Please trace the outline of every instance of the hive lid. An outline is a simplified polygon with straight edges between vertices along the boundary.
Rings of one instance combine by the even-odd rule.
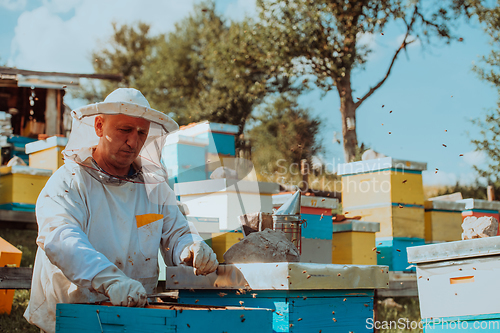
[[[336,209],[338,205],[338,199],[334,198],[321,197],[315,196],[305,196],[305,195],[301,197],[301,206],[304,207],[320,208],[331,209]],[[272,196],[273,204],[275,206],[281,205],[293,195],[290,193],[283,194],[276,194]]]
[[[279,263],[257,263],[220,265],[216,272],[203,276],[196,276],[192,267],[184,266],[168,266],[166,272],[166,289],[244,289],[249,288],[253,290],[278,290],[359,289],[370,289],[387,288],[389,280],[388,266],[366,265],[344,265],[309,263],[294,263],[283,262]]]
[[[63,137],[53,136],[44,140],[40,140],[29,143],[26,144],[25,149],[26,154],[29,154],[47,149],[58,146],[64,147],[67,145],[68,139],[69,138]]]
[[[455,211],[460,212],[464,210],[465,210],[466,204],[462,202],[453,201],[435,200],[428,200],[424,202],[424,208],[426,209],[443,210]]]
[[[355,220],[348,220],[341,222],[333,222],[333,232],[346,232],[350,231],[365,232],[380,232],[380,223],[376,222],[370,222]]]
[[[458,241],[411,247],[407,248],[408,258],[408,263],[423,263],[467,258],[485,256],[496,255],[500,254],[500,239],[499,235],[494,237],[481,238],[475,239]]]
[[[469,198],[467,199],[458,200],[457,202],[466,204],[465,205],[465,210],[474,209],[478,209],[491,210],[500,211],[500,201],[490,201],[477,199]]]
[[[338,175],[358,174],[367,172],[378,171],[386,169],[398,169],[407,170],[422,171],[427,169],[427,163],[410,161],[395,159],[391,157],[386,157],[382,158],[341,164],[338,165]]]

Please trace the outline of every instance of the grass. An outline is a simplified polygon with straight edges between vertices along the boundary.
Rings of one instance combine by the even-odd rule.
[[[421,333],[424,331],[417,327],[421,320],[420,315],[419,302],[417,297],[394,297],[393,300],[398,306],[391,305],[392,302],[382,299],[378,299],[377,310],[377,320],[382,325],[379,333]],[[385,322],[387,326],[382,326]]]
[[[0,237],[2,238],[23,252],[20,267],[33,267],[34,261],[35,256],[37,248],[36,242],[37,234],[37,230],[27,230],[5,229],[0,229]]]

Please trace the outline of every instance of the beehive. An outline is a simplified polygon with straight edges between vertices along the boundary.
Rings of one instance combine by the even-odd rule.
[[[39,194],[52,174],[52,170],[38,169],[25,166],[14,166],[10,167],[0,167],[0,209],[34,211],[36,201]]]
[[[425,238],[426,242],[444,242],[461,240],[462,226],[461,228],[462,220],[462,212],[465,208],[465,203],[460,203],[452,201],[441,201],[438,200],[434,201],[425,201]]]
[[[62,153],[68,141],[68,138],[53,136],[44,140],[40,140],[26,144],[25,150],[28,155],[29,153],[29,166],[34,168],[47,169],[52,170],[53,173],[64,164]]]
[[[253,212],[266,212],[271,213],[273,208],[271,194],[279,192],[279,185],[274,183],[257,182],[243,180],[229,179],[212,179],[208,180],[188,182],[175,184],[174,188],[176,195],[180,196],[180,201],[188,206],[190,214],[194,216],[212,217],[219,218],[219,231],[222,232],[235,230],[240,228],[238,216]]]
[[[413,205],[406,205],[393,203],[370,207],[352,207],[343,210],[347,218],[353,218],[357,216],[361,216],[361,221],[380,222],[380,231],[376,233],[376,238],[391,237],[425,238],[425,211],[423,206]]]
[[[351,220],[349,221],[333,223],[332,252],[332,264],[339,264],[364,265],[377,265],[377,257],[375,249],[375,233],[380,230],[380,224],[378,223]]]
[[[241,332],[245,333],[258,332],[272,333],[272,312],[268,309],[234,307],[201,306],[193,301],[193,305],[171,304],[159,303],[148,305],[144,308],[83,304],[57,304],[56,311],[56,332],[60,333],[91,332],[169,332],[176,333],[199,332],[209,333],[232,332]]]
[[[426,240],[419,238],[397,237],[390,237],[386,238],[376,238],[377,264],[389,266],[389,271],[414,272],[416,268],[411,265],[408,260],[407,249],[416,246],[424,245]]]
[[[378,159],[342,164],[338,165],[338,174],[342,176],[342,202],[344,214],[348,217],[360,216],[362,221],[375,222],[380,222],[380,232],[376,234],[376,238],[385,237],[424,238],[425,221],[424,216],[424,201],[422,177],[422,171],[426,169],[426,163],[401,160],[386,157]]]
[[[227,265],[220,267],[218,273],[213,273],[206,276],[195,276],[192,268],[179,266],[167,268],[167,276],[172,278],[167,280],[166,287],[179,290],[179,303],[189,304],[199,300],[196,304],[269,308],[273,310],[273,332],[364,332],[371,332],[366,326],[367,320],[373,320],[373,301],[374,289],[386,288],[389,281],[387,267],[381,266],[367,266],[302,263],[286,263],[263,263]]]
[[[426,169],[426,163],[407,161],[394,159],[390,157],[377,159],[343,164],[338,165],[338,174],[342,176],[342,200],[343,208],[347,209],[358,206],[365,206],[396,203],[422,206],[424,202],[422,175],[422,171]]]
[[[433,324],[426,328],[424,332],[441,332],[450,329],[450,323],[463,322],[462,331],[473,330],[474,324],[477,331],[486,332],[499,332],[500,305],[497,301],[500,296],[500,291],[496,286],[500,272],[500,237],[494,237],[484,238],[427,245],[408,249],[408,258],[410,262],[417,265],[417,278],[421,318]],[[489,324],[496,322],[497,326],[488,326]],[[456,325],[452,329],[460,330]]]
[[[229,248],[243,239],[243,235],[241,232],[234,231],[230,232],[225,232],[213,233],[210,242],[211,242],[211,246],[213,250],[217,255],[217,259],[220,263],[224,261],[223,255]]]

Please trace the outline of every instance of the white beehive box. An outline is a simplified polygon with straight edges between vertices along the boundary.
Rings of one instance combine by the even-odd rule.
[[[417,278],[421,317],[425,319],[436,318],[473,316],[500,313],[500,290],[497,285],[500,274],[500,237],[483,238],[435,244],[408,248],[408,261],[417,265]]]
[[[180,197],[180,201],[188,206],[191,215],[198,216],[219,218],[219,227],[220,231],[227,231],[240,229],[239,216],[247,213],[260,212],[272,213],[273,206],[272,199],[272,194],[279,192],[279,184],[262,182],[227,179],[214,179],[208,180],[180,183],[175,184],[175,194]]]

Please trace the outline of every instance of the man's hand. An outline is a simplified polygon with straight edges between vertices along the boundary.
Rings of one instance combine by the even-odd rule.
[[[200,241],[196,241],[186,246],[181,253],[180,258],[182,262],[195,268],[195,275],[206,275],[215,271],[219,264],[216,255],[210,247],[204,242]]]
[[[109,297],[112,304],[117,306],[138,307],[142,307],[146,304],[147,298],[146,291],[141,283],[128,277],[120,270],[114,266],[110,266],[95,276],[92,282],[93,288]]]

